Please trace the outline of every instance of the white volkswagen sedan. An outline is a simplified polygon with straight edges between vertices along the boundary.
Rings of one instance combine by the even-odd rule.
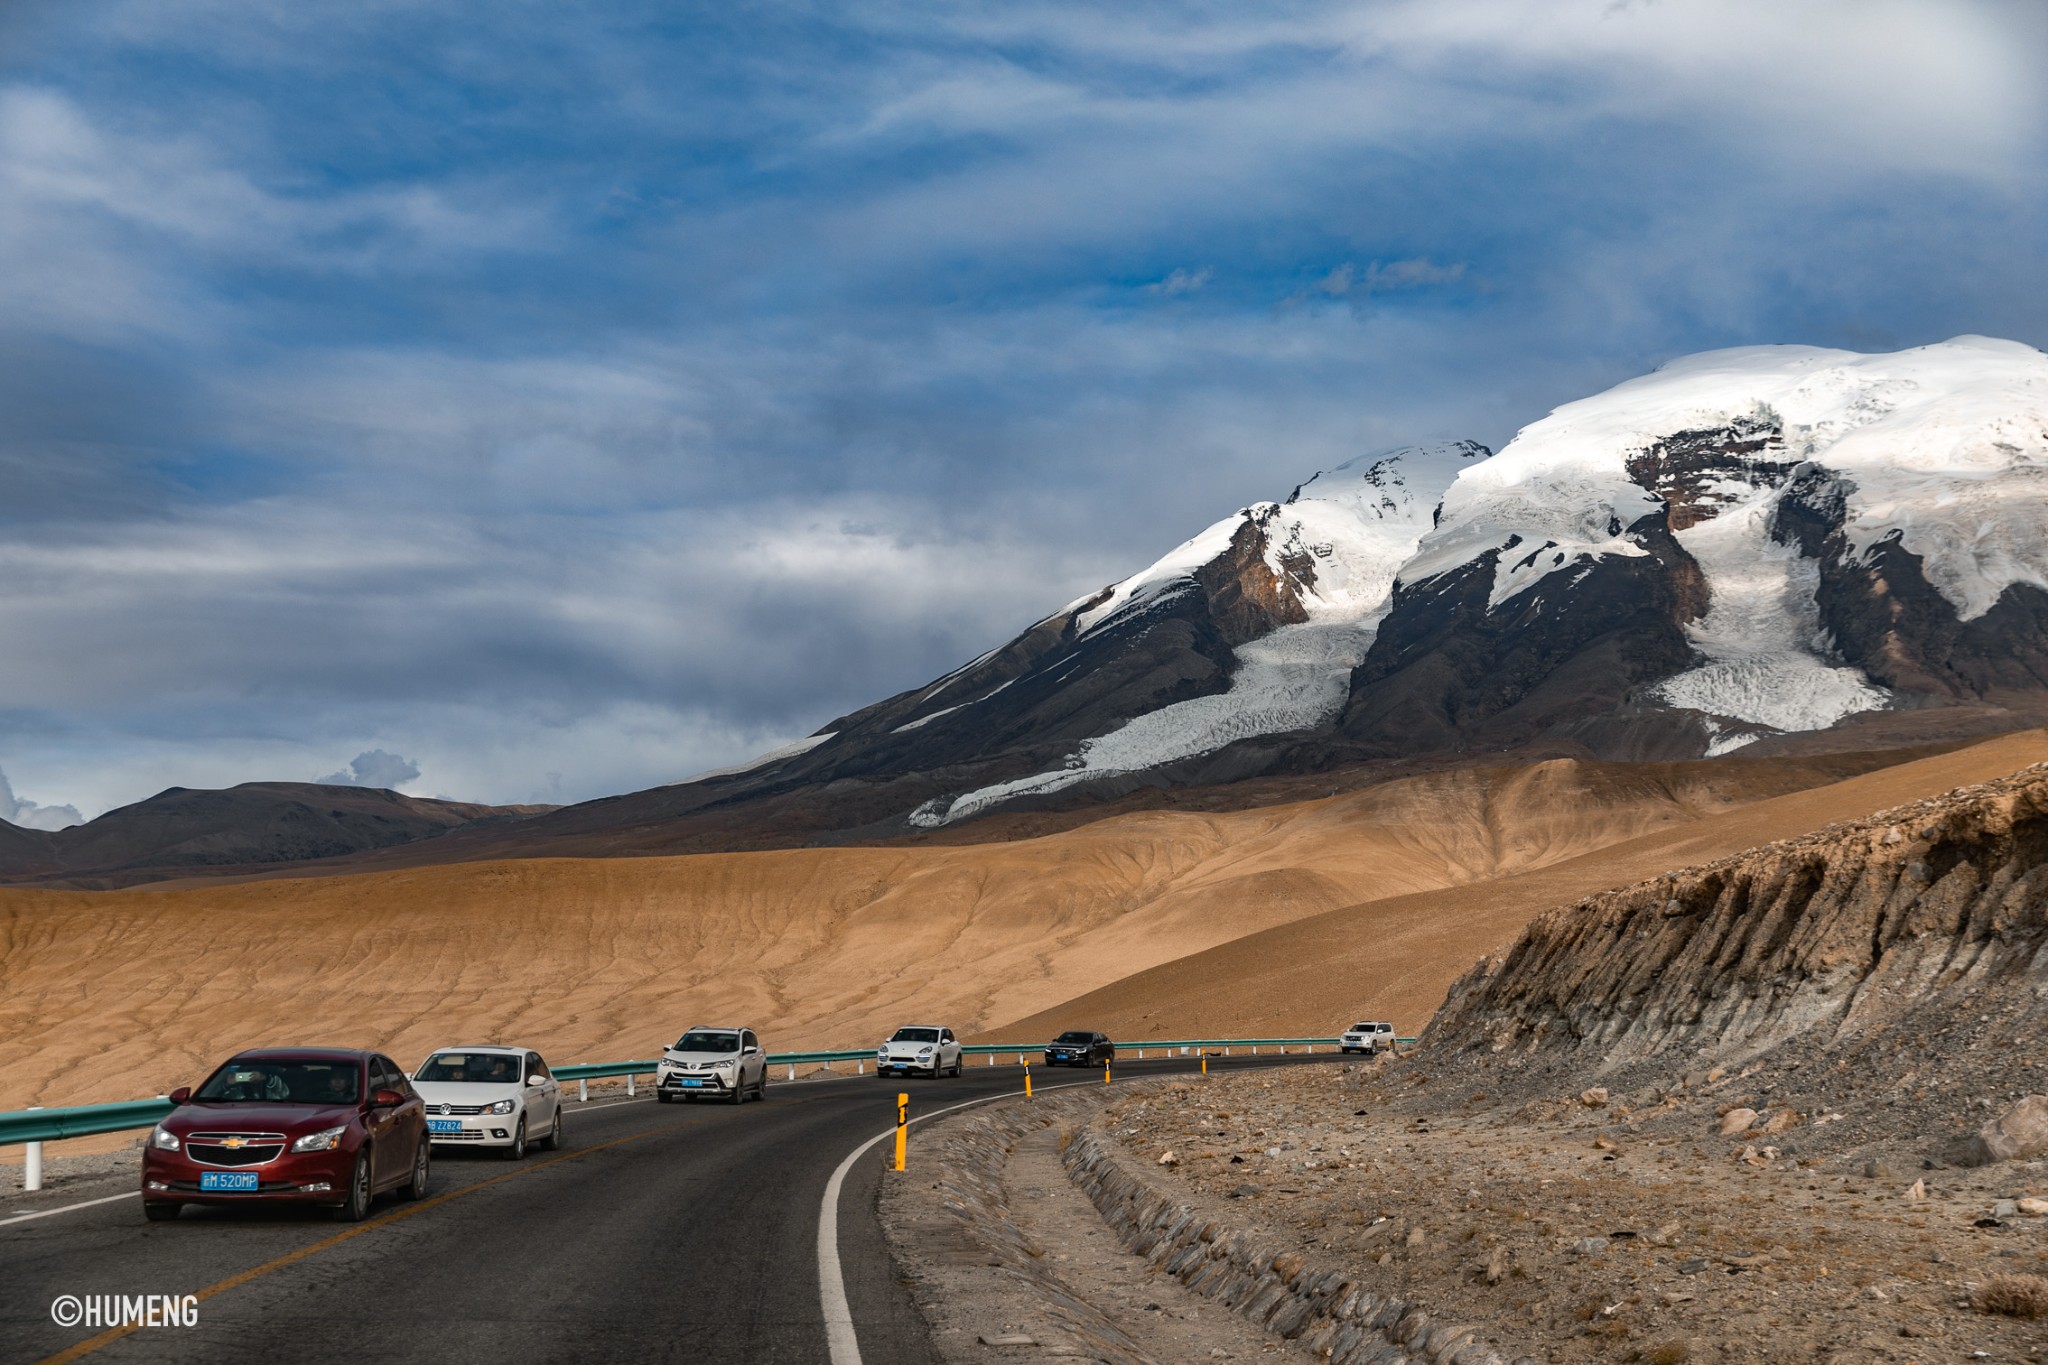
[[[519,1047],[493,1045],[442,1049],[430,1055],[412,1075],[413,1085],[424,1101],[429,1140],[435,1144],[494,1148],[511,1161],[523,1158],[530,1142],[551,1149],[560,1147],[562,1133],[561,1088],[537,1052]]]
[[[897,1029],[890,1039],[878,1048],[876,1060],[877,1074],[922,1072],[935,1078],[943,1074],[960,1075],[962,1061],[962,1047],[952,1029],[939,1026],[906,1026]]]

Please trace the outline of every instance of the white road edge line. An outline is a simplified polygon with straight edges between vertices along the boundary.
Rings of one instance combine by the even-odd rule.
[[[140,1190],[132,1190],[120,1194],[108,1196],[61,1207],[31,1212],[0,1219],[0,1227],[101,1205],[129,1198],[139,1198]]]
[[[894,1124],[861,1144],[843,1160],[828,1181],[821,1203],[817,1244],[821,1306],[827,1338],[830,1365],[863,1365],[842,1274],[838,1246],[838,1204],[844,1179],[857,1161],[874,1146],[895,1134]],[[960,1103],[911,1117],[911,1124],[969,1107],[1024,1095],[1022,1088]],[[1094,1083],[1090,1081],[1035,1086],[1040,1091],[1069,1088]]]

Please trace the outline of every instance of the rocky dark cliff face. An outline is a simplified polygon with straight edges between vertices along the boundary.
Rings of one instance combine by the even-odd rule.
[[[1694,562],[1654,517],[1630,529],[1649,553],[1640,557],[1606,557],[1570,573],[1557,573],[1494,609],[1488,601],[1501,555],[1495,552],[1416,586],[1401,585],[1366,658],[1353,675],[1352,695],[1339,726],[1345,735],[1389,754],[1508,746],[1621,706],[1637,687],[1677,673],[1694,658],[1682,625],[1706,610],[1705,584]],[[1523,551],[1518,543],[1503,552],[1510,557]]]
[[[1937,698],[1982,698],[2003,690],[2032,691],[2048,687],[2048,593],[2026,582],[2009,585],[1988,613],[1969,622],[1927,581],[1920,559],[1895,539],[1872,545],[1861,557],[1855,554],[1844,531],[1849,481],[1813,464],[1800,471],[1777,508],[1773,534],[1780,543],[1794,546],[1821,565],[1817,595],[1822,621],[1844,660],[1891,690]]]
[[[2048,1016],[2048,764],[2003,779],[1589,899],[1542,915],[1502,956],[1484,961],[1455,986],[1424,1038],[1431,1050],[1612,1069],[1653,1058],[1738,1060],[1793,1041],[1820,1049],[1864,1042],[1894,1029],[1901,1044],[1925,1043],[1924,1030],[1997,1018],[1996,1037],[2023,1039]]]
[[[1631,479],[1667,502],[1669,530],[1679,532],[1715,516],[1738,497],[1737,488],[1768,488],[1783,485],[1797,463],[1782,459],[1782,425],[1775,415],[1767,412],[1737,418],[1722,427],[1681,431],[1653,442],[1624,462]]]

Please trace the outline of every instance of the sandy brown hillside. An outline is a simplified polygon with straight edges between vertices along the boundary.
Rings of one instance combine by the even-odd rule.
[[[1320,1036],[1351,1017],[1392,1019],[1403,1033],[1419,1032],[1442,1001],[1449,985],[1481,956],[1504,946],[1539,912],[1605,890],[1991,778],[2048,758],[2048,732],[2030,731],[1662,828],[1497,878],[1382,898],[1299,919],[1136,974],[1098,991],[1010,1023],[1005,1031],[1031,1036],[1076,1018],[1125,1036],[1186,1036],[1197,1034]]]
[[[1814,825],[2048,757],[2048,742],[2036,733],[1755,805],[1870,763],[1870,757],[1605,766],[1562,761],[1527,768],[1433,774],[1313,802],[1233,814],[1137,813],[1036,840],[954,847],[823,849],[639,859],[514,861],[177,890],[0,893],[0,1089],[12,1106],[117,1099],[186,1083],[235,1046],[288,1041],[376,1044],[409,1063],[434,1045],[491,1038],[530,1040],[559,1061],[643,1056],[692,1021],[748,1021],[775,1047],[860,1045],[910,1016],[986,1031],[1228,940],[1386,897],[1404,936],[1366,940],[1340,926],[1288,939],[1296,963],[1249,1014],[1227,963],[1195,983],[1165,1028],[1325,1028],[1365,968],[1433,1002],[1451,978],[1535,911],[1569,896],[1492,890],[1538,868],[1600,866],[1601,887],[1634,878],[1620,867],[1698,858],[1685,841],[1734,844]],[[1588,865],[1617,844],[1635,853]],[[1490,888],[1441,900],[1444,887]]]

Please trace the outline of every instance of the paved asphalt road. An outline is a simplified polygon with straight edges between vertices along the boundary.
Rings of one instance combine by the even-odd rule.
[[[384,1197],[366,1224],[339,1225],[309,1211],[188,1208],[176,1223],[147,1224],[133,1197],[0,1228],[0,1363],[82,1358],[98,1361],[289,1361],[546,1362],[588,1360],[823,1363],[828,1357],[818,1281],[817,1228],[826,1181],[848,1153],[893,1122],[894,1094],[908,1090],[914,1115],[1020,1087],[1015,1066],[969,1068],[961,1079],[878,1082],[872,1078],[771,1085],[766,1103],[657,1105],[649,1098],[572,1110],[562,1153],[535,1152],[517,1166],[470,1152],[436,1156],[430,1200],[413,1206]],[[884,1245],[873,1209],[891,1144],[883,1142],[853,1167],[840,1197],[839,1242],[846,1292],[865,1365],[924,1365],[937,1359]],[[206,1294],[196,1327],[148,1326],[81,1353],[100,1333],[53,1323],[51,1302],[64,1295]],[[1156,1060],[1119,1065],[1119,1081],[1190,1069],[1190,1062]],[[1080,1072],[1033,1070],[1039,1085],[1081,1079]],[[1211,1060],[1212,1069],[1280,1063],[1265,1057]],[[120,1185],[79,1191],[75,1201],[131,1189],[132,1174]],[[912,1127],[910,1177],[917,1175],[917,1127]]]

